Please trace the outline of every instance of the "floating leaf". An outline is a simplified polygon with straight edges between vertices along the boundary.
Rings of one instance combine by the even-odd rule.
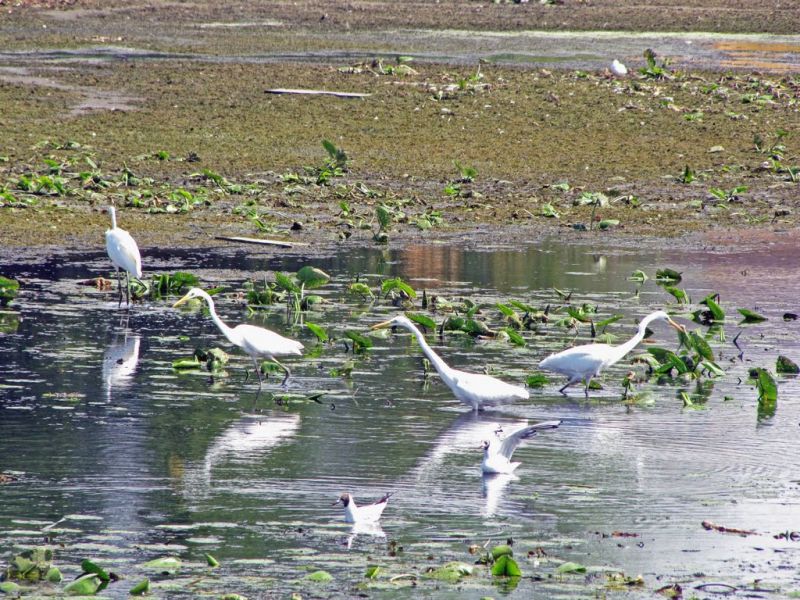
[[[63,578],[62,574],[57,567],[52,567],[46,572],[45,578],[48,582],[53,583],[60,583]]]
[[[431,318],[425,315],[417,313],[406,312],[405,315],[412,321],[422,326],[431,330],[436,330],[436,325],[435,321]]]
[[[370,579],[376,579],[380,571],[380,566],[376,565],[368,566],[365,574],[365,578]]]
[[[558,219],[560,216],[551,203],[545,203],[541,208],[540,215],[545,217]]]
[[[777,399],[778,390],[777,383],[773,376],[766,369],[760,368],[755,369],[757,387],[759,394],[759,404],[764,403],[775,402]]]
[[[640,270],[635,270],[628,278],[629,280],[636,281],[642,283],[648,280],[648,276],[644,271]]]
[[[620,222],[618,219],[603,219],[598,224],[598,228],[601,230],[605,230],[614,227],[618,226]]]
[[[130,589],[129,594],[134,596],[139,595],[143,595],[148,593],[150,589],[150,580],[146,578],[138,583]]]
[[[63,590],[66,595],[75,596],[90,596],[96,594],[102,584],[100,578],[93,574],[87,574],[67,584]]]
[[[299,281],[304,284],[305,288],[312,289],[319,287],[325,284],[330,280],[330,276],[322,270],[308,265],[303,267],[297,272],[296,276]]]
[[[725,314],[723,310],[715,300],[714,298],[717,294],[712,294],[701,301],[701,304],[705,304],[708,308],[712,315],[714,322],[720,322],[725,320]]]
[[[787,357],[783,355],[779,355],[777,360],[776,367],[777,373],[792,374],[800,373],[800,368],[797,364]]]
[[[417,295],[414,289],[400,278],[386,279],[382,284],[382,294],[385,295],[394,290],[398,290],[410,298],[416,298]]]
[[[371,339],[355,331],[349,330],[345,332],[346,336],[353,341],[354,347],[354,351],[359,352],[363,351],[372,347],[373,343]]]
[[[656,280],[663,282],[671,282],[676,283],[680,282],[682,278],[681,273],[668,268],[657,270],[656,275]]]
[[[6,306],[16,297],[19,287],[19,282],[15,280],[0,276],[0,306]]]
[[[20,585],[14,582],[10,581],[4,581],[0,583],[0,593],[2,593],[10,596],[19,594],[21,589],[22,589]]]
[[[608,325],[618,321],[624,318],[624,315],[620,314],[616,314],[606,319],[599,321],[595,322],[595,327],[597,330],[601,330],[608,326]]]
[[[507,554],[503,554],[498,557],[492,566],[492,575],[496,577],[521,577],[522,573],[516,561]]]
[[[440,567],[432,569],[426,573],[426,577],[428,577],[452,583],[458,582],[462,577],[471,575],[473,571],[473,567],[467,564],[459,562],[450,562]]]
[[[206,553],[205,556],[208,566],[213,567],[218,567],[221,565],[220,564],[215,557],[211,555]]]
[[[549,379],[546,375],[539,373],[534,374],[530,375],[526,378],[526,385],[530,388],[539,388],[543,387],[549,383]]]
[[[144,568],[152,570],[156,570],[160,572],[173,573],[177,571],[181,568],[181,562],[179,558],[170,556],[166,556],[155,559],[148,562],[143,565]]]
[[[747,309],[739,308],[738,311],[743,317],[743,321],[746,323],[750,323],[761,322],[767,320],[767,318],[759,314],[754,312]]]
[[[356,295],[360,295],[366,298],[375,298],[369,286],[361,282],[354,282],[349,285],[348,289],[349,293]]]
[[[197,357],[195,355],[191,358],[178,359],[172,362],[172,368],[176,370],[184,370],[199,369],[201,368],[201,364]]]
[[[100,580],[106,582],[110,581],[110,577],[108,573],[103,569],[95,563],[87,559],[86,559],[81,562],[81,568],[85,574],[93,574],[97,576]]]
[[[310,581],[317,583],[327,583],[333,580],[333,576],[326,571],[322,570],[318,570],[308,574],[304,578],[305,580]]]
[[[329,337],[327,333],[324,328],[316,324],[309,322],[304,323],[308,329],[317,337],[318,341],[323,343],[328,341]]]
[[[574,562],[565,562],[558,566],[555,573],[562,574],[577,574],[586,573],[587,570],[585,566]]]
[[[515,345],[523,348],[526,344],[525,340],[519,332],[511,328],[507,327],[504,327],[499,330],[508,335],[510,342]]]

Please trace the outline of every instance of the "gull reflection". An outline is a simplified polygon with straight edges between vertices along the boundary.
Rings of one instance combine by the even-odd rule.
[[[126,331],[121,342],[116,341],[108,346],[104,354],[102,369],[102,376],[105,390],[106,400],[110,402],[113,388],[122,388],[130,385],[134,373],[138,365],[141,337],[137,334],[132,334]]]
[[[354,523],[346,540],[346,546],[349,551],[358,535],[362,535],[385,539],[386,535],[382,529],[379,522],[360,523]]]
[[[188,467],[184,475],[184,490],[187,495],[206,496],[210,488],[213,468],[226,461],[248,464],[258,461],[283,442],[292,437],[300,426],[300,416],[296,414],[275,413],[273,414],[251,414],[243,416],[214,439],[206,452],[202,463]]]
[[[508,474],[499,473],[495,474],[482,474],[482,494],[485,499],[484,508],[482,514],[485,517],[493,517],[497,512],[498,506],[503,497],[504,491],[510,482],[519,480],[519,477],[513,474]]]

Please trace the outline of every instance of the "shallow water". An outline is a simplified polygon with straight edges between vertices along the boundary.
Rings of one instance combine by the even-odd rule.
[[[355,276],[376,286],[380,276],[400,276],[430,295],[470,299],[496,314],[493,303],[514,299],[538,306],[561,303],[553,288],[573,291],[572,304],[595,303],[602,317],[621,312],[626,318],[608,328],[622,339],[634,334],[637,319],[664,305],[683,322],[704,331],[652,279],[640,286],[626,278],[634,271],[669,267],[684,273],[681,284],[695,301],[717,291],[726,312],[725,341],[711,342],[725,375],[699,391],[694,384],[637,384],[638,403],[623,402],[620,382],[631,366],[628,359],[606,372],[588,401],[577,388],[564,397],[557,377],[527,401],[472,415],[436,377],[424,378],[418,347],[404,330],[379,338],[364,356],[345,352],[343,342],[319,347],[307,329],[290,326],[282,305],[249,319],[303,340],[306,356],[286,358],[294,373],[285,390],[273,377],[257,399],[254,381],[244,382],[250,358],[229,346],[203,312],[171,309],[173,299],[136,304],[130,312],[117,309],[116,294],[78,285],[77,281],[109,272],[103,253],[43,256],[0,266],[0,273],[20,279],[25,287],[11,308],[20,315],[0,338],[0,469],[20,478],[0,487],[0,560],[46,539],[59,545],[56,562],[69,578],[78,574],[80,560],[88,557],[129,578],[108,588],[103,594],[121,598],[136,581],[149,574],[162,595],[232,592],[253,596],[307,589],[310,584],[299,580],[309,568],[330,570],[335,583],[314,588],[317,595],[352,593],[370,563],[381,565],[388,576],[423,571],[453,559],[473,563],[468,546],[501,543],[511,536],[524,576],[515,591],[495,587],[484,570],[455,586],[421,578],[414,589],[380,578],[375,593],[404,596],[477,597],[496,594],[593,597],[606,583],[603,573],[557,578],[553,570],[563,560],[644,576],[645,586],[608,591],[609,595],[651,597],[653,590],[678,581],[686,589],[709,582],[751,587],[800,589],[796,568],[800,543],[772,536],[800,528],[800,499],[797,445],[800,410],[797,379],[781,376],[777,412],[759,420],[755,388],[746,381],[749,366],[774,367],[778,353],[800,362],[797,321],[783,322],[783,312],[798,312],[795,249],[777,246],[726,254],[546,243],[515,250],[467,251],[452,247],[414,246],[404,250],[353,249],[310,261],[295,253],[218,250],[161,253],[145,250],[146,273],[188,270],[200,276],[204,286],[239,290],[249,277],[261,282],[273,269],[291,273],[309,262],[331,273],[333,281],[318,291],[329,304],[304,316],[341,340],[346,329],[363,331],[396,310],[383,299],[370,306],[345,293]],[[505,380],[521,382],[549,352],[568,346],[575,335],[551,325],[525,334],[528,346],[429,333],[428,341],[451,365],[480,371],[486,365]],[[522,462],[515,477],[481,479],[479,444],[500,425],[561,418],[563,425],[523,443],[513,457]],[[379,531],[352,532],[332,503],[343,490],[367,501],[394,491]],[[231,352],[231,361],[222,377],[173,371],[171,361],[213,344]],[[168,553],[185,561],[180,575],[163,578],[144,569],[142,563]],[[229,297],[217,301],[220,314],[231,324],[248,318],[243,303]],[[740,306],[768,316],[764,323],[742,326],[734,315]],[[677,349],[674,331],[656,324],[654,338],[660,346]],[[703,530],[702,521],[757,532],[749,536]],[[330,374],[350,360],[355,365],[350,379]],[[680,390],[692,393],[698,407],[683,408]],[[204,568],[206,551],[223,563],[221,569]],[[321,403],[290,399],[322,391]],[[388,539],[404,547],[399,556],[388,556]],[[291,397],[277,405],[270,395]]]

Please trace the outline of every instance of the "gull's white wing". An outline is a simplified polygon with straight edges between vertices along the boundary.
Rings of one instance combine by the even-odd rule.
[[[532,436],[540,430],[556,428],[561,424],[561,420],[554,420],[537,423],[533,425],[521,427],[510,432],[502,441],[497,452],[508,459],[510,459],[514,451],[522,440]]]

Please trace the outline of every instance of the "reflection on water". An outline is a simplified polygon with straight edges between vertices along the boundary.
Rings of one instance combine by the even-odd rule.
[[[588,399],[558,395],[559,381],[531,392],[531,399],[476,415],[459,403],[436,377],[424,383],[418,347],[382,338],[364,355],[345,354],[341,344],[320,345],[300,326],[293,332],[310,350],[295,364],[291,393],[324,392],[322,402],[288,402],[279,407],[260,398],[242,376],[249,357],[233,349],[227,373],[175,372],[170,363],[199,347],[220,343],[216,329],[206,318],[188,319],[171,309],[168,301],[136,305],[121,324],[114,296],[74,283],[108,267],[103,252],[70,260],[53,256],[1,265],[2,274],[27,280],[14,308],[24,317],[0,339],[0,469],[17,472],[20,481],[0,487],[0,559],[7,559],[15,546],[40,543],[43,525],[73,515],[60,539],[62,564],[75,570],[91,543],[93,556],[118,559],[133,571],[141,558],[169,550],[196,562],[209,550],[239,577],[273,576],[322,564],[346,580],[361,553],[383,558],[386,539],[402,541],[409,556],[419,552],[470,562],[464,541],[482,544],[513,537],[524,550],[547,546],[548,555],[591,565],[610,565],[629,574],[644,573],[650,591],[659,586],[655,576],[695,577],[696,572],[738,585],[743,576],[795,585],[797,548],[773,535],[796,528],[800,518],[796,443],[800,409],[797,379],[781,377],[777,411],[771,419],[757,420],[755,389],[747,382],[748,367],[773,366],[778,353],[800,361],[797,322],[783,322],[781,314],[796,307],[798,288],[793,251],[773,247],[761,253],[662,255],[633,248],[553,244],[482,252],[422,245],[400,250],[354,250],[312,261],[334,277],[320,292],[329,308],[307,315],[341,340],[346,329],[363,329],[389,314],[386,305],[360,305],[343,291],[356,275],[376,285],[378,276],[400,276],[445,299],[470,298],[488,312],[512,298],[538,307],[559,301],[553,287],[573,293],[573,304],[596,303],[602,316],[625,315],[609,329],[625,339],[641,317],[673,299],[651,280],[640,286],[627,278],[634,271],[669,267],[684,273],[681,284],[695,301],[718,291],[730,318],[711,344],[728,374],[703,388],[699,407],[684,409],[678,391],[695,392],[695,385],[639,384],[639,403],[622,403],[620,381],[631,365],[625,360],[599,378],[605,387]],[[563,331],[550,323],[526,334],[526,348],[450,334],[428,337],[455,367],[477,372],[485,369],[520,383],[540,359],[568,342]],[[247,278],[264,279],[268,270],[293,271],[307,263],[303,256],[231,251],[144,253],[155,271],[192,270],[206,283],[238,289]],[[514,458],[522,463],[515,476],[481,477],[481,443],[498,429],[561,418],[564,425],[519,447]],[[344,490],[364,499],[395,492],[377,531],[346,528],[330,503]],[[292,328],[281,305],[251,319],[283,333]],[[759,532],[757,539],[711,533],[699,526],[703,520]],[[241,304],[224,297],[218,307],[224,318],[239,322],[249,319]],[[742,325],[735,317],[737,307],[755,309],[769,318],[764,324]],[[332,373],[350,361],[355,364],[350,381]],[[689,324],[689,312],[670,305],[679,320]],[[523,579],[518,590],[530,595],[534,583]],[[273,381],[266,387],[278,396],[284,391]],[[659,345],[674,343],[659,331]],[[737,334],[743,355],[730,341]],[[284,582],[274,590],[296,589]]]

